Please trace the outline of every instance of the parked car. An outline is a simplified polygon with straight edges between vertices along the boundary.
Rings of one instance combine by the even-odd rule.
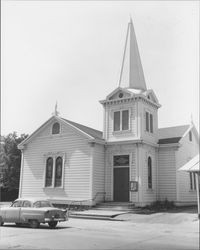
[[[36,228],[39,227],[40,223],[48,223],[49,227],[51,228],[55,228],[58,222],[67,221],[68,219],[68,212],[69,211],[56,208],[47,200],[43,199],[17,199],[12,203],[10,207],[1,207],[0,210],[0,226],[7,222],[12,222],[19,226],[23,224],[29,224],[32,228]]]

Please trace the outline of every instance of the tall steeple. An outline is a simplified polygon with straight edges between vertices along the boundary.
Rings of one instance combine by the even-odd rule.
[[[137,42],[135,33],[132,20],[131,18],[128,24],[127,32],[124,51],[122,64],[120,76],[119,85],[121,87],[131,88],[132,89],[147,90],[144,75],[140,57]]]

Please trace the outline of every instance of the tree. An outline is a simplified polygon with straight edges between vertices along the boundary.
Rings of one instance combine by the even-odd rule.
[[[17,147],[17,145],[23,141],[28,135],[24,134],[20,134],[22,135],[18,137],[16,132],[14,132],[7,135],[8,136],[3,136],[1,142],[0,163],[0,168],[4,170],[3,173],[3,187],[8,189],[9,191],[14,189],[18,189],[19,187],[20,174],[21,160],[21,152]]]

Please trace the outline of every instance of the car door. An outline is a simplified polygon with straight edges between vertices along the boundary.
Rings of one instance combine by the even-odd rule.
[[[19,200],[14,202],[13,203],[6,211],[5,218],[5,220],[3,221],[8,222],[19,222],[20,220],[20,212],[22,203],[23,202]]]
[[[30,217],[33,212],[33,210],[31,202],[27,200],[25,200],[22,205],[21,210],[20,217],[20,221],[21,223],[25,223],[29,221],[27,220],[31,218]]]

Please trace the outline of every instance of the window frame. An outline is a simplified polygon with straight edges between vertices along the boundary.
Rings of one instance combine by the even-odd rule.
[[[148,156],[147,161],[147,185],[149,190],[152,190],[153,188],[153,182],[152,167],[152,157],[150,156]],[[150,166],[149,164],[150,162]]]
[[[59,135],[61,132],[61,126],[59,122],[57,121],[56,121],[52,124],[51,129],[51,134],[54,135]],[[58,124],[59,125],[59,129],[58,133],[54,133],[53,134],[54,126]]]
[[[126,108],[122,109],[113,111],[113,133],[123,132],[130,131],[130,108]],[[124,112],[127,111],[128,113],[128,129],[123,129],[123,112]],[[120,115],[119,116],[119,130],[115,130],[115,113],[118,113],[118,111]]]
[[[151,132],[149,130],[149,113],[147,110],[145,113],[145,122],[146,126],[145,124],[146,130],[147,132]]]
[[[51,187],[53,182],[54,167],[54,160],[52,156],[48,156],[50,157],[47,157],[45,167],[45,184],[44,184],[46,188],[49,187]],[[48,185],[47,187],[47,172],[48,160],[49,160],[52,159],[52,163],[51,178],[51,185]]]
[[[25,200],[24,199],[22,206],[24,208],[28,208],[32,207],[32,205],[31,201]],[[28,207],[27,205],[25,206],[26,203],[28,203]]]
[[[152,134],[154,133],[154,115],[150,112],[147,110],[145,110],[145,131]]]
[[[43,184],[43,188],[47,189],[51,188],[50,189],[54,188],[55,189],[63,189],[64,187],[64,180],[65,164],[65,155],[64,153],[61,153],[57,154],[48,154],[44,156],[45,161],[44,174]],[[55,174],[56,168],[56,159],[58,158],[61,157],[62,161],[62,168],[61,185],[59,186],[55,186],[55,176],[56,172]],[[51,158],[49,157],[53,158],[53,162],[52,179],[51,186],[46,186],[46,172],[47,168],[46,167],[46,163],[48,159],[49,158]]]
[[[11,206],[12,207],[13,207],[17,208],[22,207],[23,203],[23,200],[16,200],[18,201],[14,201]],[[15,206],[15,204],[20,204],[17,206]]]
[[[190,186],[190,191],[196,191],[196,184],[197,186],[196,180],[196,176],[194,172],[189,172]]]

